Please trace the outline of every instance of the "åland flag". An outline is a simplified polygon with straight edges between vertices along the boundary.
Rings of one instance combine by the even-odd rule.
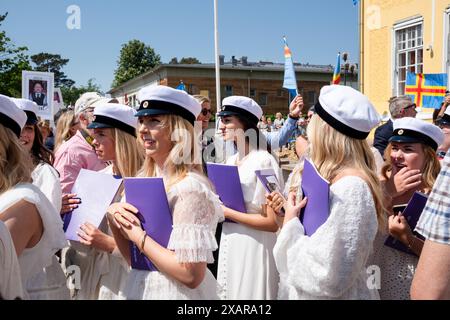
[[[341,76],[341,66],[340,62],[341,60],[340,53],[338,53],[337,59],[337,63],[334,71],[332,83],[333,84],[337,85],[340,84]]]
[[[286,37],[283,37],[284,43],[285,68],[284,73],[284,77],[283,88],[285,88],[289,91],[290,95],[290,101],[294,99],[298,92],[297,88],[297,84],[294,65],[293,63],[292,54],[287,44],[287,42]]]
[[[423,74],[407,73],[406,81],[405,94],[411,97],[418,107],[440,109],[441,105],[444,100],[447,86],[447,74]]]

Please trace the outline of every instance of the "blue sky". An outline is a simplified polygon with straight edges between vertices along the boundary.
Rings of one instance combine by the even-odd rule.
[[[113,80],[121,45],[132,39],[138,39],[153,47],[165,64],[173,57],[195,57],[204,63],[214,63],[214,33],[213,0],[88,0],[41,0],[37,1],[21,0],[1,0],[0,13],[10,12],[2,27],[17,45],[28,46],[30,55],[41,52],[57,53],[71,60],[63,71],[79,85],[86,84],[88,79],[94,78],[104,91],[108,91]],[[219,40],[220,52],[229,60],[232,55],[238,57],[247,56],[249,61],[266,60],[276,62],[284,62],[282,36],[286,34],[295,62],[318,64],[335,64],[337,51],[349,51],[351,62],[358,62],[358,9],[348,0],[219,0]],[[70,14],[65,12],[70,5],[77,5],[81,11],[81,30],[70,30],[65,26]]]

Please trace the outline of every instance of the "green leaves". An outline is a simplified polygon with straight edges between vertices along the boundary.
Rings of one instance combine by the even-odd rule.
[[[160,55],[155,52],[153,48],[138,40],[132,40],[122,46],[118,63],[118,67],[115,71],[115,76],[112,87],[116,87],[144,73],[160,64]]]

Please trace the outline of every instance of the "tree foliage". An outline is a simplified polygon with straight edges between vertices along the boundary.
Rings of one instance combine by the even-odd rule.
[[[22,74],[22,70],[31,70],[31,67],[27,53],[28,48],[24,46],[20,47],[17,47],[13,44],[11,39],[7,36],[5,31],[0,30],[0,93],[6,95],[14,97],[21,97]],[[8,13],[0,15],[0,28],[2,23],[7,17]]]
[[[184,57],[180,60],[179,64],[201,64],[201,63],[197,58],[193,57]]]
[[[155,52],[153,48],[138,40],[132,40],[122,46],[120,53],[119,61],[117,63],[118,67],[115,71],[115,76],[112,87],[116,87],[144,73],[160,64],[160,55]]]
[[[61,70],[69,61],[69,59],[64,59],[58,54],[52,54],[43,52],[31,56],[31,60],[35,65],[34,71],[49,72],[54,73],[55,87],[65,87],[69,88],[73,86],[75,82],[67,77],[65,73]]]
[[[65,105],[69,106],[70,105],[74,106],[76,101],[83,93],[88,92],[98,92],[102,94],[100,86],[93,81],[96,79],[89,79],[87,85],[78,87],[74,86],[68,87],[62,87],[61,90]]]

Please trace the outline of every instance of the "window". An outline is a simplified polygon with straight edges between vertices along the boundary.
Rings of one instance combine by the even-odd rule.
[[[277,97],[283,97],[283,90],[279,89],[277,91]]]
[[[250,90],[250,97],[255,97],[256,95],[256,89],[252,88]]]
[[[260,93],[259,96],[259,100],[258,102],[260,106],[263,106],[267,105],[268,96],[267,93]]]
[[[308,102],[311,106],[312,105],[316,104],[317,100],[317,96],[315,91],[308,91],[307,98],[308,98]]]
[[[229,85],[226,85],[225,88],[225,97],[232,96],[233,94],[233,87]]]
[[[419,23],[401,28],[397,28],[395,31],[395,87],[396,95],[403,95],[405,92],[406,72],[419,73],[423,73],[423,25],[421,21]]]

